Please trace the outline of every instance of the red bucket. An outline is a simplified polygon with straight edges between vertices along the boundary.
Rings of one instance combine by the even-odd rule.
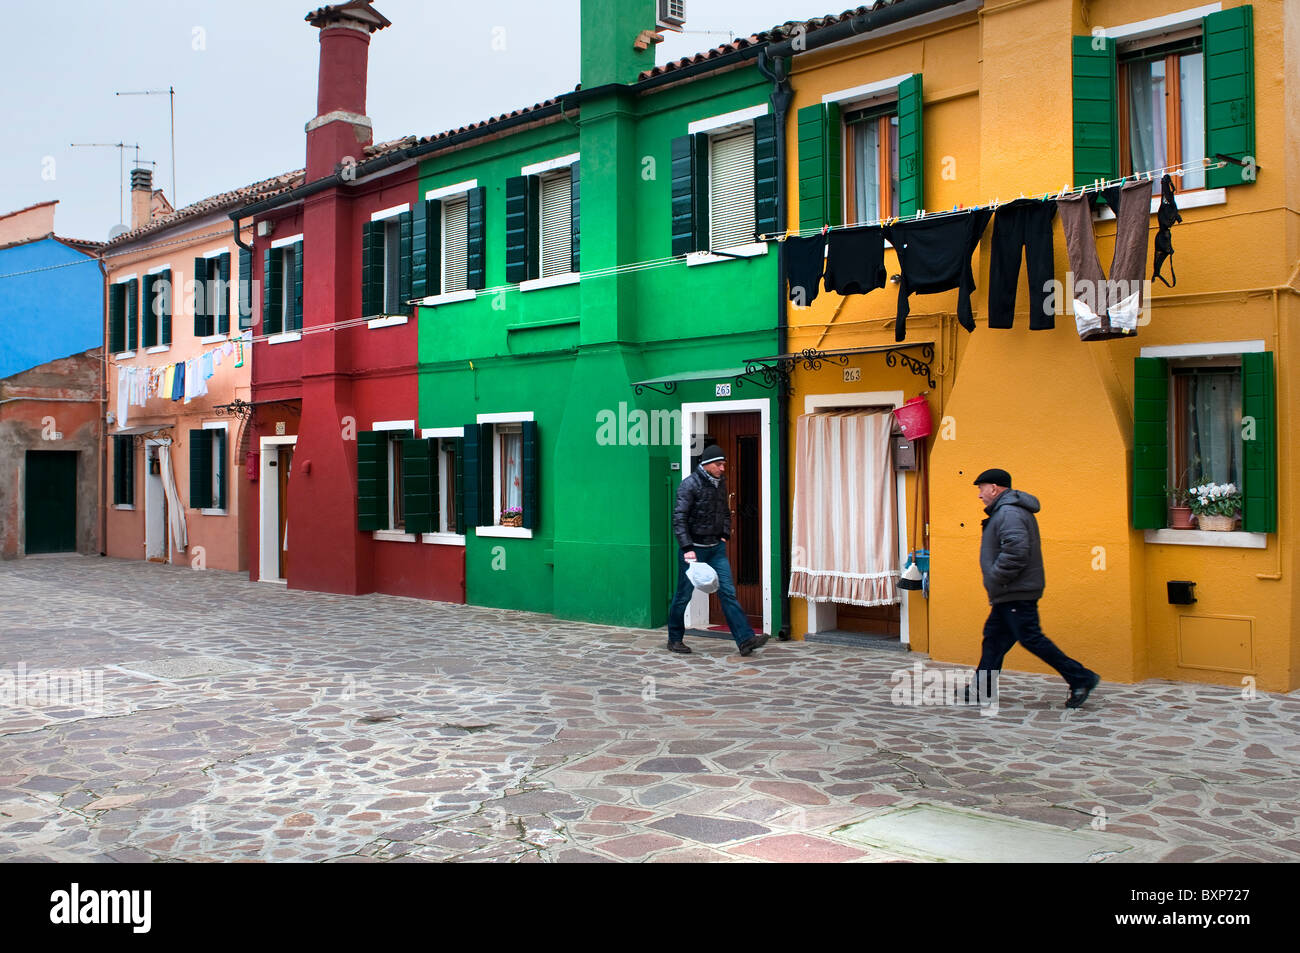
[[[904,434],[908,439],[913,440],[930,435],[932,431],[931,417],[927,399],[920,395],[908,400],[893,412]]]

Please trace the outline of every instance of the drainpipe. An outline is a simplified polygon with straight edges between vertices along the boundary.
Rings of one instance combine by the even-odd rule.
[[[107,461],[108,448],[107,439],[107,422],[106,418],[108,406],[107,377],[108,355],[108,296],[107,269],[102,252],[96,259],[102,275],[103,359],[100,363],[101,389],[99,424],[101,438],[99,459],[100,475],[100,556],[105,558],[107,547],[108,472]]]
[[[788,222],[786,128],[792,93],[789,80],[790,59],[786,57],[771,58],[766,48],[760,48],[757,60],[759,72],[773,84],[770,97],[774,113],[776,137],[776,207],[777,211],[776,232],[784,235]],[[782,624],[778,633],[779,640],[788,641],[791,637],[790,599],[788,593],[791,553],[791,519],[789,494],[786,490],[789,479],[789,394],[778,391],[778,486],[780,490],[780,529],[782,544],[780,551],[780,584]],[[777,354],[786,354],[788,333],[788,301],[784,291],[785,275],[785,244],[777,242],[776,302],[777,306]]]

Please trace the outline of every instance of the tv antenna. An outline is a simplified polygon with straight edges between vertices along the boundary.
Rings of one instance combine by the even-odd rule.
[[[172,85],[165,89],[134,91],[119,91],[114,94],[118,96],[127,95],[167,95],[170,99],[171,160],[173,193],[171,197],[171,201],[174,208],[179,208],[180,204],[176,189],[175,168],[175,138],[174,115],[174,103],[175,91]]]
[[[119,216],[120,222],[125,220],[124,203],[124,184],[125,180],[124,157],[126,149],[135,149],[135,166],[139,166],[142,161],[147,161],[152,165],[157,166],[155,162],[139,159],[139,144],[127,144],[119,141],[118,143],[71,143],[70,147],[90,147],[115,148],[119,150],[119,163],[120,167],[119,176],[120,201]]]

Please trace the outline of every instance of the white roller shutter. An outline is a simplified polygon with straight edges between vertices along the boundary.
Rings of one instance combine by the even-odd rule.
[[[712,138],[710,142],[710,249],[722,249],[754,242],[755,229],[753,132],[751,128],[746,127],[741,130]]]
[[[544,177],[541,182],[540,210],[541,278],[572,272],[571,228],[571,172],[567,169],[557,175]]]
[[[467,216],[467,198],[462,198],[443,203],[443,234],[442,239],[443,273],[442,293],[466,290],[467,286],[467,253],[468,249]]]

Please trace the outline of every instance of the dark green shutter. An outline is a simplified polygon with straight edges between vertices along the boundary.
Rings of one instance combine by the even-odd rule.
[[[143,298],[143,315],[141,341],[143,348],[149,348],[157,345],[157,326],[158,316],[155,298],[155,290],[156,276],[147,274],[142,278]]]
[[[693,161],[692,212],[695,250],[710,250],[710,196],[709,191],[710,169],[710,139],[708,133],[697,133],[692,136]]]
[[[281,284],[282,258],[276,249],[268,248],[264,254],[264,264],[263,285],[264,289],[263,312],[263,325],[262,332],[267,335],[280,334],[282,327],[282,288]]]
[[[384,230],[382,221],[374,221],[363,224],[362,247],[362,316],[372,317],[383,313],[384,295],[383,270],[384,252]]]
[[[579,162],[575,162],[570,166],[571,184],[571,270],[576,273],[580,271],[580,177]]]
[[[387,469],[387,432],[362,432],[357,434],[358,530],[371,531],[388,528]]]
[[[219,509],[226,509],[227,503],[226,487],[227,483],[227,434],[225,430],[216,429],[208,431],[212,436],[212,455],[216,464],[217,476],[213,486],[214,506]]]
[[[215,333],[224,335],[229,333],[230,325],[230,300],[229,291],[231,258],[229,253],[223,253],[217,260],[218,279],[219,283],[216,290],[216,328]]]
[[[195,258],[193,275],[194,287],[193,330],[195,338],[205,337],[212,333],[209,329],[208,318],[211,308],[211,289],[208,260],[203,258]]]
[[[413,215],[410,211],[399,214],[398,219],[399,241],[399,275],[398,312],[406,314],[412,295],[412,277]]]
[[[1139,358],[1134,359],[1134,381],[1133,526],[1139,529],[1164,529],[1167,525],[1167,497],[1165,488],[1168,481],[1168,404],[1169,382],[1166,358]]]
[[[161,325],[160,344],[165,345],[170,345],[172,337],[172,318],[174,295],[173,274],[169,267],[160,276],[162,283],[162,300],[160,320]]]
[[[516,176],[506,180],[506,281],[512,283],[522,282],[531,277],[530,262],[533,256],[530,222],[530,176]]]
[[[406,533],[430,533],[438,531],[438,504],[437,439],[411,438],[401,440],[401,450],[403,458],[403,508]]]
[[[917,72],[901,82],[898,87],[899,211],[900,216],[913,215],[924,208],[923,185],[923,152],[922,75]]]
[[[522,527],[535,530],[538,526],[540,514],[539,464],[540,448],[536,421],[523,421],[522,426],[522,500],[523,512]]]
[[[1252,6],[1244,5],[1210,14],[1202,19],[1203,30],[1206,154],[1212,161],[1217,153],[1240,159],[1255,156],[1255,119]],[[1218,169],[1210,169],[1207,174],[1207,187],[1214,188],[1245,184],[1254,181],[1247,169],[1232,163]]]
[[[465,517],[466,510],[465,503],[465,465],[464,438],[451,438],[456,460],[454,509],[455,515],[455,531],[463,536],[466,532]]]
[[[674,138],[671,144],[671,255],[680,256],[695,250],[693,215],[694,155],[691,135]]]
[[[113,284],[109,286],[108,299],[109,327],[109,346],[111,353],[116,354],[126,350],[125,318],[125,288],[123,284]]]
[[[211,431],[191,429],[189,433],[190,446],[189,499],[189,507],[194,509],[212,508],[212,458]]]
[[[753,128],[755,224],[756,236],[771,235],[776,231],[777,211],[777,187],[778,183],[776,155],[777,129],[775,115],[769,114],[755,118]]]
[[[469,190],[467,196],[467,289],[480,290],[486,287],[485,272],[485,209],[486,187],[479,187]]]
[[[132,279],[126,282],[126,307],[128,338],[128,350],[133,351],[137,350],[139,341],[139,279]]]
[[[1254,439],[1243,442],[1243,484],[1244,504],[1242,529],[1250,532],[1271,533],[1277,530],[1276,390],[1273,355],[1270,351],[1242,354],[1242,418],[1253,418]]]
[[[303,302],[304,246],[303,241],[299,241],[294,244],[294,273],[292,277],[293,283],[293,310],[291,330],[300,330],[303,326]],[[289,280],[289,276],[285,276],[285,280]]]
[[[413,207],[411,250],[411,298],[418,300],[439,292],[438,272],[430,267],[431,259],[436,259],[438,233],[434,230],[440,219],[440,204],[435,200],[416,201]]]
[[[122,445],[123,438],[115,435],[113,439],[114,457],[114,479],[113,502],[115,505],[124,503],[124,469]]]
[[[1075,187],[1091,185],[1097,179],[1109,180],[1117,177],[1119,165],[1118,141],[1116,40],[1108,38],[1088,35],[1073,37],[1072,75],[1073,79],[1073,162]]]
[[[464,425],[461,452],[459,460],[458,495],[461,510],[458,514],[458,531],[466,536],[471,527],[467,520],[471,520],[475,526],[491,524],[491,518],[484,524],[480,517],[480,483],[481,430],[477,422]]]
[[[239,319],[239,328],[243,330],[252,327],[252,303],[251,298],[252,290],[252,258],[250,250],[241,247],[239,251],[239,290],[238,297]]]

